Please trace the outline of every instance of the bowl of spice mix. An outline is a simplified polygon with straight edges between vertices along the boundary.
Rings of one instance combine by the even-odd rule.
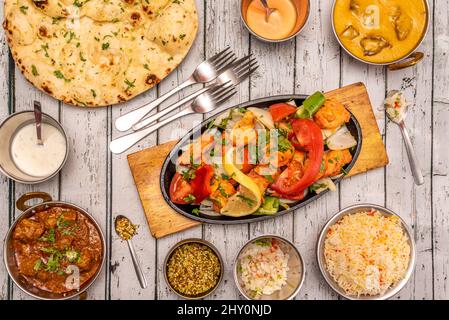
[[[179,296],[183,298],[192,300],[205,298],[214,292],[220,284],[223,278],[224,266],[221,256],[216,248],[210,243],[201,239],[186,239],[176,244],[168,253],[164,263],[164,275],[167,283],[171,290]]]

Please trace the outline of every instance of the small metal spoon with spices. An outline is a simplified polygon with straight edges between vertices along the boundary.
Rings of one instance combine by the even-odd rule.
[[[136,273],[141,286],[144,290],[147,286],[147,282],[142,270],[139,262],[132,242],[132,238],[137,232],[137,226],[133,224],[128,218],[122,215],[118,215],[115,220],[115,228],[116,232],[121,239],[127,241]]]

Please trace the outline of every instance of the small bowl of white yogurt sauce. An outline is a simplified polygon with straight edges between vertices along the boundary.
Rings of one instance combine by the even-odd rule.
[[[48,180],[55,176],[62,168],[66,162],[69,150],[68,141],[65,131],[58,121],[46,114],[42,112],[42,135],[43,145],[39,145],[37,141],[36,128],[33,111],[22,111],[14,114],[5,119],[0,126],[0,171],[10,178],[18,182],[26,184],[37,184]]]

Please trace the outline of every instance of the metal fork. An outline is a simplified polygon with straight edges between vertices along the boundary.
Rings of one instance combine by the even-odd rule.
[[[168,107],[154,115],[147,118],[135,124],[132,128],[136,131],[141,129],[147,126],[161,118],[165,115],[177,109],[177,108],[203,93],[213,86],[230,82],[235,86],[239,84],[243,81],[258,68],[257,60],[250,55],[236,61],[221,74],[218,77],[211,85],[207,87],[200,90],[194,94]]]
[[[153,132],[178,118],[195,113],[205,113],[210,112],[217,108],[236,93],[235,87],[231,82],[219,85],[218,85],[199,96],[190,104],[190,106],[178,113],[154,125],[121,137],[112,141],[109,146],[112,153],[117,154],[122,153]]]
[[[228,46],[226,49],[218,53],[212,57],[199,64],[193,73],[185,82],[152,102],[128,113],[116,119],[115,124],[116,129],[120,131],[126,131],[132,128],[131,127],[142,119],[155,108],[171,96],[183,89],[194,84],[207,83],[216,79],[222,71],[226,69],[230,64],[236,60],[236,57],[233,51]]]

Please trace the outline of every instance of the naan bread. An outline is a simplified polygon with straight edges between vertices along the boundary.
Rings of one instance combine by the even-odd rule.
[[[40,89],[58,99],[70,104],[81,106],[103,106],[119,103],[130,99],[157,84],[181,63],[191,47],[198,30],[198,18],[194,0],[5,0],[5,20],[3,24],[13,56],[19,68],[28,80]]]

